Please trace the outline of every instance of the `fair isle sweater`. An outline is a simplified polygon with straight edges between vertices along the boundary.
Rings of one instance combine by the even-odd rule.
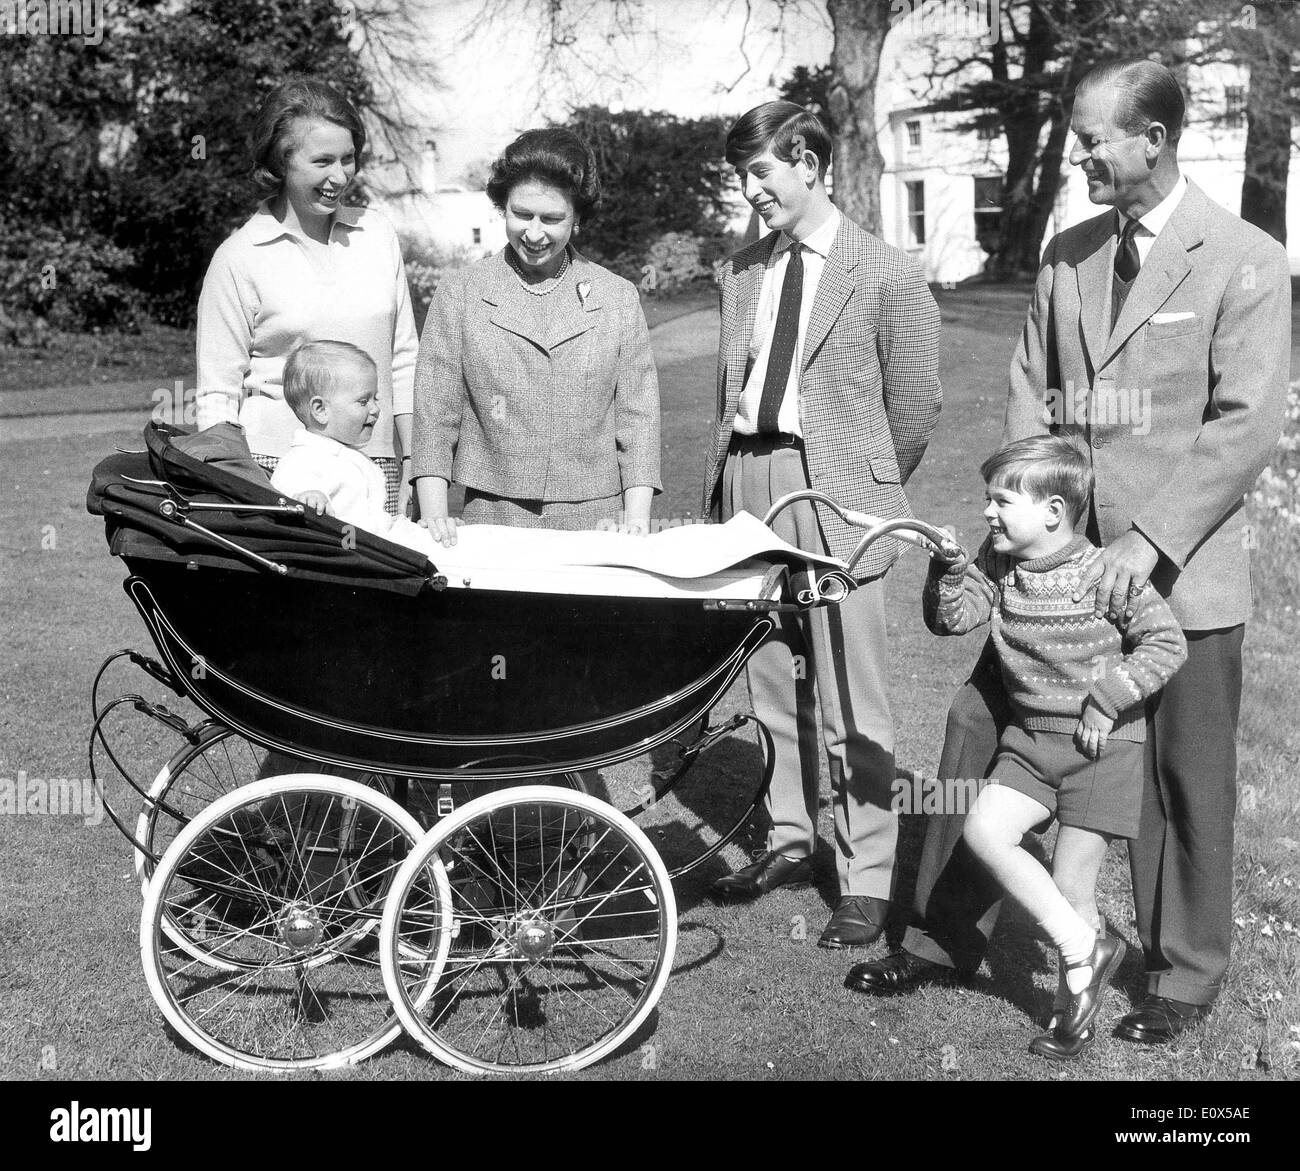
[[[992,550],[990,538],[981,548],[973,566],[949,568],[932,560],[923,596],[924,620],[935,634],[964,634],[989,621],[1005,687],[1019,724],[1027,729],[1074,733],[1087,697],[1116,722],[1110,737],[1137,742],[1145,739],[1144,701],[1160,690],[1186,658],[1186,639],[1166,603],[1148,583],[1136,601],[1135,612],[1127,624],[1094,617],[1095,586],[1076,604],[1071,595],[1101,551],[1084,537],[1079,536],[1052,555],[1020,561]]]

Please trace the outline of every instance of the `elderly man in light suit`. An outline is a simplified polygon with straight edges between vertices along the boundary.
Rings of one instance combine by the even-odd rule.
[[[1189,660],[1151,706],[1148,769],[1139,839],[1129,844],[1133,892],[1147,975],[1147,996],[1119,1023],[1118,1036],[1142,1043],[1168,1042],[1206,1014],[1219,991],[1229,957],[1237,728],[1244,626],[1251,604],[1248,539],[1239,509],[1280,436],[1289,373],[1290,287],[1286,252],[1268,236],[1212,202],[1180,174],[1176,151],[1185,106],[1177,82],[1165,67],[1146,60],[1099,65],[1078,86],[1071,125],[1078,138],[1069,158],[1085,172],[1091,201],[1114,208],[1055,237],[1046,248],[1024,332],[1011,367],[1005,440],[1050,430],[1080,434],[1092,449],[1095,480],[1090,535],[1105,548],[1098,564],[1098,605],[1119,616],[1148,579],[1168,599],[1188,638]],[[995,893],[958,843],[960,817],[932,820],[917,886],[917,919],[899,953],[852,970],[848,986],[867,992],[899,992],[952,970],[977,967],[996,913]],[[983,662],[951,710],[941,775],[981,776],[991,756],[1003,701]]]
[[[717,416],[705,476],[704,508],[724,520],[742,509],[762,517],[775,498],[810,485],[848,507],[887,517],[911,516],[903,486],[918,464],[937,421],[942,396],[937,376],[938,310],[922,278],[905,255],[856,226],[831,205],[824,182],[832,144],[815,116],[791,102],[771,102],[747,112],[729,131],[726,156],[742,179],[745,195],[773,233],[730,258],[722,270]],[[818,718],[831,773],[840,898],[819,943],[832,948],[866,946],[879,935],[889,908],[897,830],[891,799],[894,778],[893,729],[888,705],[883,580],[898,548],[883,540],[856,567],[860,583],[843,604],[781,619],[777,630],[749,661],[748,679],[754,711],[772,734],[774,760],[768,805],[773,827],[761,859],[714,884],[718,896],[751,899],[778,887],[809,884],[818,804]],[[847,559],[861,534],[831,513],[804,502],[779,517],[775,529],[799,547]]]

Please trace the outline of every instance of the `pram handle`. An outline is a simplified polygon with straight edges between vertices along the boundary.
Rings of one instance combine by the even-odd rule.
[[[883,536],[915,545],[931,556],[950,562],[959,559],[965,552],[948,531],[914,518],[883,519],[860,511],[844,508],[826,494],[814,489],[804,489],[785,495],[774,502],[763,518],[763,523],[770,526],[775,517],[797,501],[806,499],[829,508],[848,524],[868,530],[861,539],[847,562],[849,570],[853,570],[870,545]]]

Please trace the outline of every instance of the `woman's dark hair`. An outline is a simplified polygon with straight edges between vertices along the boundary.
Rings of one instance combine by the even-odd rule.
[[[1168,68],[1150,59],[1127,59],[1099,64],[1081,79],[1076,90],[1076,96],[1093,89],[1115,90],[1119,97],[1116,108],[1116,127],[1128,134],[1143,133],[1151,122],[1159,122],[1165,127],[1168,140],[1171,146],[1179,141],[1185,114],[1185,99],[1178,81]]]
[[[832,143],[828,133],[818,118],[805,108],[789,101],[771,101],[756,107],[743,114],[730,129],[725,143],[725,159],[732,167],[740,168],[751,159],[770,149],[774,157],[793,163],[798,161],[795,145],[796,138],[802,138],[805,149],[812,150],[818,159],[819,176],[824,180],[832,155]]]
[[[292,78],[273,89],[262,102],[256,114],[251,139],[253,161],[252,178],[262,195],[276,195],[281,190],[288,156],[295,147],[292,131],[295,120],[303,118],[332,123],[346,129],[351,135],[359,170],[366,141],[366,133],[360,117],[352,104],[327,84],[308,78]]]
[[[578,220],[585,220],[599,205],[601,190],[594,154],[588,145],[572,131],[562,128],[528,130],[510,144],[493,164],[486,191],[494,206],[503,213],[511,190],[520,183],[531,180],[541,181],[564,192],[572,202]]]

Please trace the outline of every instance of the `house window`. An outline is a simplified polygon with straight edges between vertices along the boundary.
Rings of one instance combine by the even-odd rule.
[[[976,124],[977,140],[982,141],[993,141],[999,137],[1001,130],[1000,122],[996,116],[985,115],[979,118]]]
[[[995,252],[1000,233],[1002,210],[1001,202],[1003,183],[1002,176],[976,177],[974,181],[974,217],[975,237],[984,251],[990,253]]]
[[[910,246],[916,247],[923,246],[926,242],[924,187],[923,181],[910,181],[905,183],[907,198],[908,232]]]
[[[1245,87],[1240,85],[1225,86],[1225,113],[1223,125],[1227,128],[1237,129],[1245,126],[1246,92]]]
[[[909,120],[905,124],[909,149],[913,149],[921,147],[921,122],[918,120]]]
[[[480,245],[482,242],[482,232],[480,228],[474,227],[472,230],[472,241],[474,245]]]

